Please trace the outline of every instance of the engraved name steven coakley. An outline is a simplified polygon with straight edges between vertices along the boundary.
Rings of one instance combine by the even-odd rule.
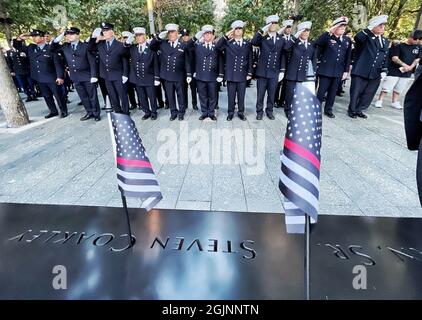
[[[195,315],[195,313],[202,314],[213,315],[217,315],[223,317],[226,315],[259,315],[258,305],[249,305],[245,304],[237,305],[206,305],[206,308],[202,309],[197,307],[178,306],[170,304],[169,306],[163,307],[162,314],[165,315],[183,315],[188,316],[192,319]]]

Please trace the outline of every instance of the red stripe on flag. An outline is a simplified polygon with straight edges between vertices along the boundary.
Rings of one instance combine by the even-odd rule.
[[[145,167],[152,168],[151,163],[147,162],[148,161],[136,160],[130,160],[119,157],[117,157],[117,163],[122,165],[138,167]]]
[[[299,155],[304,158],[311,163],[319,170],[320,168],[320,162],[318,158],[311,152],[305,148],[295,143],[287,138],[285,138],[284,142],[284,146],[291,150],[293,152]]]

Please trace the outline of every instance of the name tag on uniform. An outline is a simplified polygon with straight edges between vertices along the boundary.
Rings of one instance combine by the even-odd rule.
[[[46,57],[50,57],[50,55],[43,54],[45,55],[42,56]]]
[[[23,52],[21,52],[20,55],[22,57],[26,57],[26,54]]]
[[[336,44],[338,42],[335,40],[330,40],[332,44]]]
[[[185,51],[181,49],[177,49],[179,50],[178,51],[183,52]]]

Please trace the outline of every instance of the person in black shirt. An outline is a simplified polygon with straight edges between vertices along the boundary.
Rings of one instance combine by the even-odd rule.
[[[420,50],[417,37],[415,37],[415,33],[413,32],[405,43],[400,43],[391,47],[390,52],[390,63],[389,63],[387,76],[383,81],[380,95],[378,101],[375,102],[375,107],[382,108],[382,102],[387,93],[392,93],[392,107],[399,109],[404,108],[400,105],[399,98],[400,95],[406,87],[409,79],[419,60]]]

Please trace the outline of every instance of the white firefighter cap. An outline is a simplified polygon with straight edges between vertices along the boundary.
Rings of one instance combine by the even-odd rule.
[[[142,27],[137,27],[133,28],[134,35],[135,34],[146,34],[146,29]]]
[[[347,25],[348,23],[348,18],[344,16],[340,17],[336,19],[332,22],[331,27],[343,25]]]
[[[240,28],[244,28],[245,24],[244,22],[240,20],[238,20],[234,21],[231,25],[232,30],[233,29]]]
[[[369,20],[369,22],[368,29],[372,30],[374,28],[381,24],[382,24],[386,23],[388,19],[388,15],[379,15],[381,16],[376,16]]]
[[[168,31],[178,31],[179,27],[177,24],[174,24],[170,23],[172,24],[168,24],[165,26],[165,30]]]
[[[204,25],[201,29],[201,31],[205,33],[206,32],[214,32],[214,27],[211,25]]]
[[[294,21],[290,19],[288,20],[284,20],[283,23],[283,27],[284,27],[291,26],[289,27],[293,26]]]
[[[265,20],[266,24],[272,23],[275,22],[273,23],[278,23],[279,21],[279,16],[277,15],[272,15],[268,16]]]
[[[303,31],[307,29],[311,29],[312,25],[312,22],[310,21],[306,21],[301,23],[300,23],[297,28],[297,33],[296,31],[295,37],[298,38]]]

